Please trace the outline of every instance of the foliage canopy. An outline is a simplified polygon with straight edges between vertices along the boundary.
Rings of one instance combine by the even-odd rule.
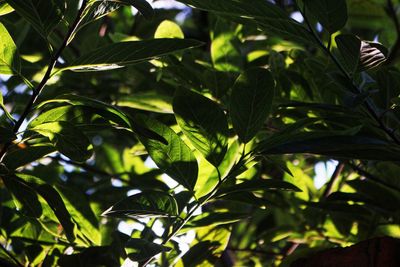
[[[397,15],[398,5],[389,0],[300,0],[296,1],[238,0],[187,0],[171,1],[173,8],[153,8],[167,1],[125,0],[0,0],[0,266],[118,266],[134,262],[139,265],[176,266],[287,266],[300,257],[325,248],[348,245],[379,235],[400,237],[400,164],[400,136],[397,131],[400,123],[400,74],[397,63],[400,46],[400,25]]]

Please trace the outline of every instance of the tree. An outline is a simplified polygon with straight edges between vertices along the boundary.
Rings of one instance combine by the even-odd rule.
[[[327,248],[347,246],[377,236],[399,237],[400,173],[399,99],[400,91],[400,73],[396,67],[400,42],[400,27],[397,15],[398,5],[389,0],[302,0],[294,1],[236,0],[179,0],[181,8],[152,8],[164,1],[126,0],[23,0],[0,0],[0,40],[1,108],[0,129],[1,157],[0,262],[2,266],[118,266],[132,262],[142,266],[151,263],[162,266],[288,266],[299,258]]]

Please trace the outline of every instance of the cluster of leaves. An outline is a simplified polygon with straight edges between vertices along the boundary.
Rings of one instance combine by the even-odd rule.
[[[118,266],[131,260],[142,266],[152,263],[162,266],[289,266],[294,259],[316,250],[355,243],[376,235],[400,236],[400,184],[399,179],[400,137],[395,130],[399,127],[400,71],[395,67],[400,43],[400,25],[396,16],[396,7],[391,0],[301,0],[295,1],[237,0],[179,0],[186,8],[180,26],[174,21],[180,9],[154,9],[146,0],[0,0],[0,160],[0,266]],[[337,161],[336,170],[321,189],[315,186],[316,165]]]

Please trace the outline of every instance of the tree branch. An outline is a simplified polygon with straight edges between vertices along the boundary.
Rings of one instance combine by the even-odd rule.
[[[33,91],[31,97],[19,119],[15,124],[13,130],[14,134],[18,132],[23,122],[27,117],[31,111],[39,96],[42,91],[46,85],[51,76],[53,70],[57,62],[57,61],[68,44],[69,40],[76,30],[81,20],[82,15],[86,8],[87,4],[87,0],[83,0],[82,5],[79,10],[77,16],[68,31],[62,43],[59,48],[56,52],[51,58],[46,72],[41,81],[38,85]],[[12,143],[6,143],[0,152],[0,163],[3,159]]]

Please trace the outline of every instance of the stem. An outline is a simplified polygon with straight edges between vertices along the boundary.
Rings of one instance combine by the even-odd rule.
[[[333,186],[335,185],[340,175],[344,168],[344,163],[339,163],[336,167],[334,172],[332,175],[331,179],[330,179],[324,192],[323,193],[322,197],[325,199],[332,193]]]
[[[212,191],[203,199],[194,206],[187,215],[185,219],[179,218],[182,221],[177,228],[173,230],[161,244],[164,245],[174,237],[185,225],[191,218],[196,210],[201,207],[206,203],[216,194],[219,189],[219,188],[230,176],[231,175],[227,175],[225,178],[221,179],[221,176],[219,171],[217,167],[217,169],[219,177],[219,181],[218,183]],[[145,266],[150,263],[153,259],[155,257],[152,257],[142,264],[139,265],[141,266]],[[242,155],[237,165],[243,160],[244,160],[247,155],[246,153],[246,155]],[[231,171],[235,169],[233,167]]]
[[[70,38],[76,30],[81,20],[81,17],[86,8],[87,4],[87,0],[83,0],[82,5],[79,10],[77,16],[68,31],[61,45],[54,55],[51,58],[46,72],[38,86],[34,89],[30,99],[25,108],[22,114],[18,120],[15,124],[13,130],[14,134],[18,132],[23,122],[27,117],[32,110],[32,108],[36,102],[40,94],[46,85],[51,76],[51,74],[56,64],[58,59],[61,55],[63,51],[67,46]],[[0,162],[2,161],[12,143],[6,143],[0,153]]]
[[[306,16],[305,12],[306,8],[303,12],[300,8],[298,8],[303,17],[306,24],[312,34],[314,38],[322,49],[331,59],[340,71],[347,79],[352,85],[351,91],[358,95],[362,93],[360,88],[356,85],[355,85],[353,80],[338,60],[324,44],[317,34],[314,31],[312,26]],[[377,123],[382,130],[397,144],[400,145],[400,139],[395,135],[394,131],[386,126],[379,115],[370,99],[368,99],[363,103],[368,112]]]

